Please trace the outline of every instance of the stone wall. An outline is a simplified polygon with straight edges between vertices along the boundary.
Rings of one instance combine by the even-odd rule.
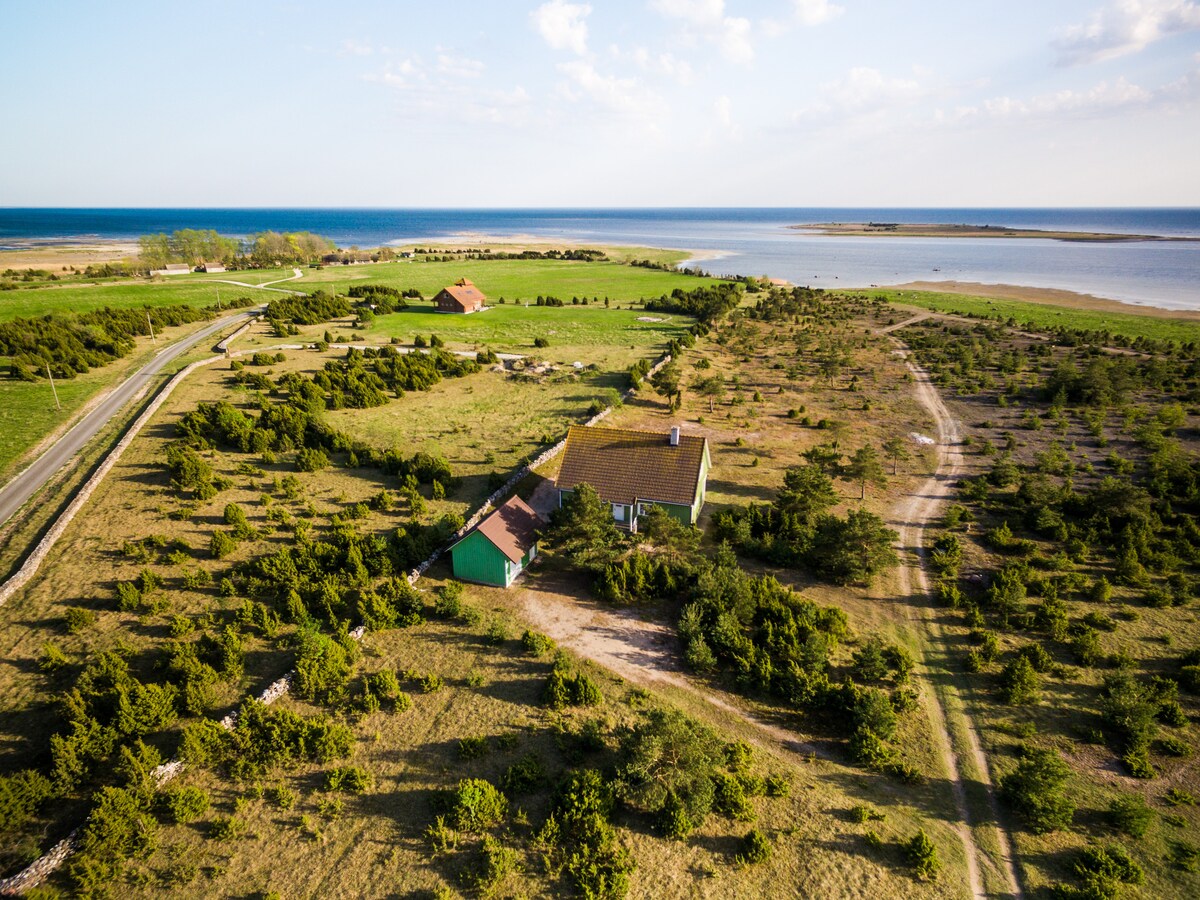
[[[212,363],[224,357],[216,357],[191,364],[175,376],[134,424],[130,430],[89,481],[76,499],[39,545],[46,544],[45,549],[19,587],[28,581],[45,555],[134,437],[156,412],[180,380],[196,368]],[[528,475],[561,453],[565,445],[565,437],[517,471],[499,488],[489,496],[445,547],[439,548],[407,576],[408,583],[413,586],[451,545],[463,537]],[[77,828],[48,852],[20,873],[0,881],[0,896],[16,896],[40,884],[63,864],[77,847],[82,828]],[[262,703],[271,704],[289,692],[295,674],[293,670],[271,684],[258,698]],[[152,776],[161,788],[185,769],[183,760],[174,760],[153,769]],[[609,406],[584,423],[590,427],[606,419],[615,408]],[[647,377],[654,374],[672,358],[667,353],[650,369]],[[228,730],[236,725],[236,713],[223,717],[220,724]],[[357,642],[365,633],[365,626],[359,626],[349,634]],[[13,593],[7,582],[0,594],[0,605]],[[627,401],[636,391],[632,387],[621,396]],[[286,349],[286,345],[266,349]]]

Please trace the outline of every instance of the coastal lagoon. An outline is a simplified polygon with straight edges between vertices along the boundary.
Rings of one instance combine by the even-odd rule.
[[[213,209],[0,209],[0,248],[83,241],[129,241],[143,234],[187,228],[210,228],[234,237],[264,230],[310,230],[329,237],[342,246],[404,245],[419,241],[469,240],[483,236],[518,236],[596,244],[624,244],[697,250],[698,264],[715,274],[764,274],[815,287],[864,287],[922,281],[1004,283],[1075,291],[1135,304],[1174,309],[1200,309],[1200,241],[1094,243],[1028,238],[938,238],[823,235],[789,229],[788,225],[829,222],[878,222],[970,224],[1053,230],[1157,235],[1178,238],[1200,238],[1200,209],[925,209],[917,208],[621,209]]]

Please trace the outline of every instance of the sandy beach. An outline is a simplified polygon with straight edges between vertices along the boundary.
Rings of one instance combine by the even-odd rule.
[[[15,249],[0,250],[0,271],[9,269],[20,271],[31,269],[44,269],[52,271],[60,271],[65,267],[85,268],[89,265],[122,260],[136,256],[139,249],[136,242],[120,241],[90,241],[82,243],[47,243],[30,241],[27,248],[19,246]]]

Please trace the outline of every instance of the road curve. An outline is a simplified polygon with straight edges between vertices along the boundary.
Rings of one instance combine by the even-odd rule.
[[[172,362],[196,345],[238,322],[258,314],[260,310],[256,308],[227,316],[161,350],[152,360],[113,390],[69,431],[44,452],[28,467],[0,488],[0,526],[7,522],[54,474],[68,462],[134,397],[146,387],[150,380]]]

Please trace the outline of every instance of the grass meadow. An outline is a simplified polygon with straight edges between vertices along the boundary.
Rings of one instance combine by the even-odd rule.
[[[941,312],[990,318],[1005,321],[1012,319],[1019,325],[1033,330],[1068,329],[1108,332],[1134,339],[1138,338],[1185,343],[1200,340],[1200,322],[1155,315],[1151,308],[1142,313],[1125,313],[1073,308],[1042,303],[927,291],[888,289],[873,289],[869,291],[851,292],[864,296],[881,296],[893,303]]]

